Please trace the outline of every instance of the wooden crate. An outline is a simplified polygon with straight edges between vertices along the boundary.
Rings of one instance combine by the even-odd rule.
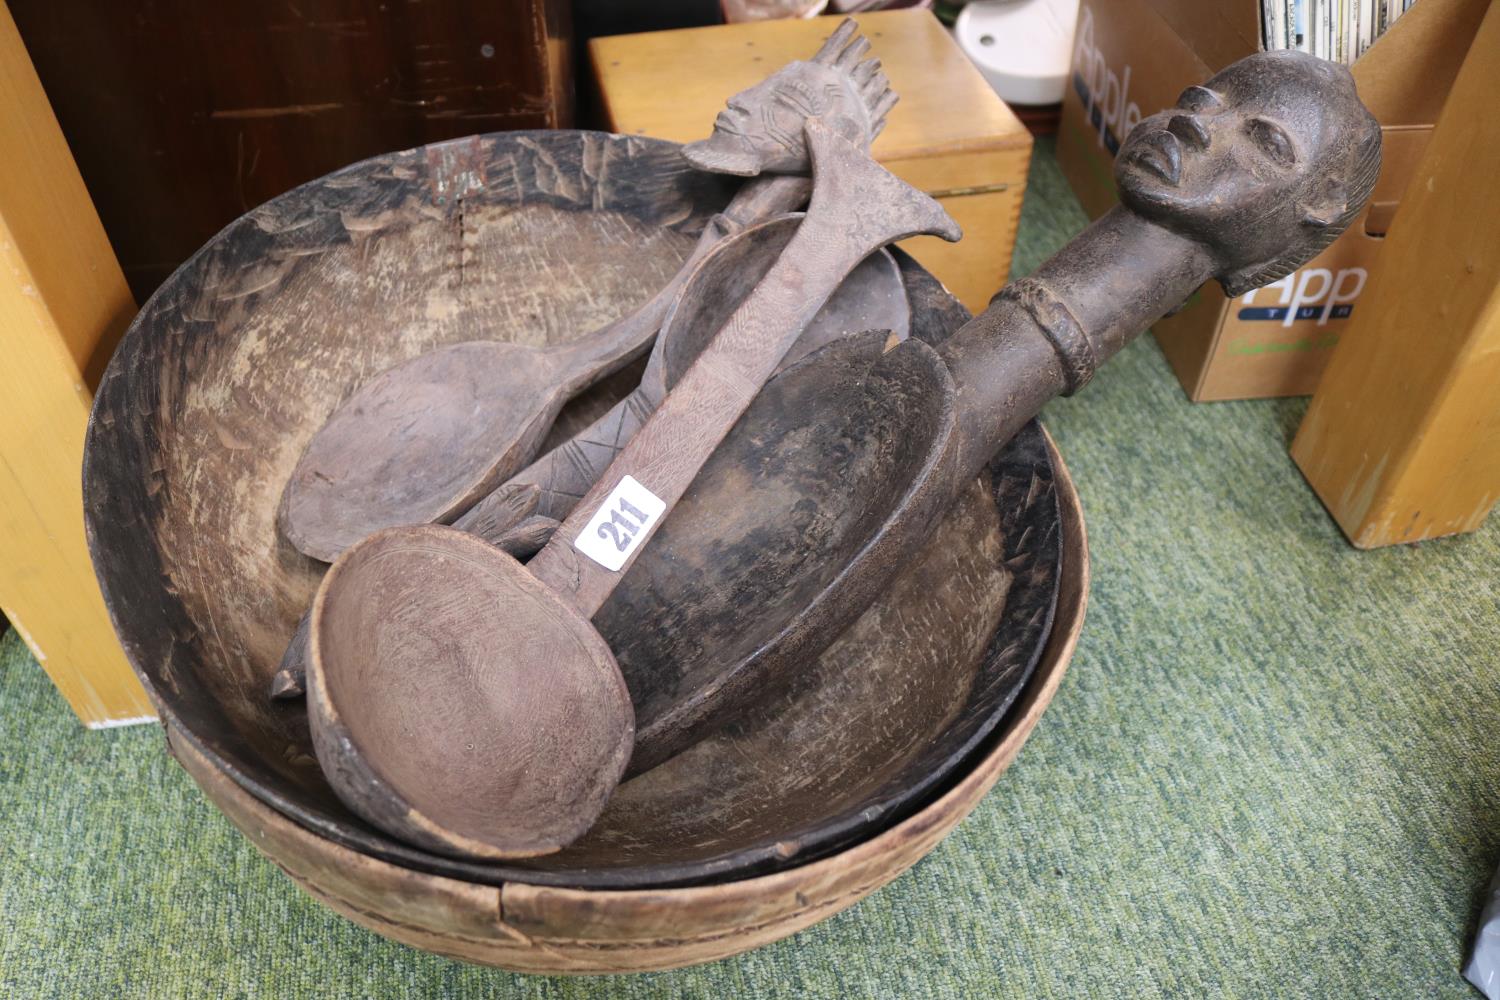
[[[876,159],[907,182],[938,198],[965,232],[958,245],[923,236],[902,244],[972,310],[980,311],[1007,279],[1032,148],[1031,134],[996,95],[929,11],[914,9],[867,14],[856,18],[901,100],[871,149]],[[840,22],[834,17],[757,22],[599,38],[590,41],[590,56],[611,130],[687,142],[705,137],[728,96],[753,85],[789,61],[809,58]]]
[[[1500,78],[1500,10],[1490,8],[1476,36],[1372,272],[1369,308],[1353,319],[1347,339],[1336,349],[1294,442],[1291,455],[1352,543],[1363,549],[1477,530],[1500,495],[1500,204],[1476,177],[1476,166],[1500,160],[1500,123],[1491,108],[1493,84]]]

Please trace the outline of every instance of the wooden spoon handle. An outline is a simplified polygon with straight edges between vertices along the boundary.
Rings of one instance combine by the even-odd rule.
[[[582,337],[551,349],[557,354],[558,370],[564,374],[564,396],[569,396],[616,371],[649,349],[677,294],[698,263],[723,239],[749,226],[803,206],[811,190],[811,178],[793,175],[767,175],[750,179],[742,185],[725,209],[709,220],[692,252],[674,275],[651,298],[630,313]]]
[[[699,356],[656,411],[529,566],[534,574],[590,616],[604,603],[631,562],[809,322],[858,262],[882,245],[920,233],[933,233],[951,241],[960,237],[958,227],[937,202],[888,173],[860,149],[812,119],[805,128],[814,163],[815,187],[808,215],[776,263]]]
[[[662,393],[656,385],[643,383],[587,428],[545,454],[506,482],[505,486],[516,484],[534,485],[541,491],[537,514],[556,519],[566,518],[616,459],[625,445],[644,425],[661,401]],[[452,523],[459,529],[473,532],[475,514],[484,506],[482,502]]]

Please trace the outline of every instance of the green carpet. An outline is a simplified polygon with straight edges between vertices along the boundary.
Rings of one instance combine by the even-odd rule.
[[[1055,402],[1045,413],[1081,491],[1093,545],[1094,587],[1081,645],[1056,700],[1017,762],[968,820],[911,873],[852,909],[787,941],[706,967],[648,976],[566,980],[529,977],[468,966],[386,942],[307,899],[229,825],[165,755],[158,728],[83,732],[13,633],[0,640],[0,997],[833,997],[1473,997],[1458,972],[1488,877],[1500,858],[1500,663],[1500,531],[1364,554],[1347,546],[1285,454],[1305,401],[1188,405],[1149,337],[1112,362],[1079,398]],[[1026,271],[1084,222],[1045,147],[1034,165],[1016,266]]]

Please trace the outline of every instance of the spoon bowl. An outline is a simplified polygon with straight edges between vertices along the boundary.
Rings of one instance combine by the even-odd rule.
[[[885,355],[886,332],[873,331],[830,344],[768,384],[740,424],[708,461],[633,573],[594,619],[614,650],[636,703],[639,729],[631,774],[657,766],[760,695],[781,689],[781,675],[767,672],[762,649],[770,641],[778,648],[796,638],[786,633],[802,625],[807,607],[844,578],[845,572],[923,474],[952,420],[952,406],[934,350],[914,341]],[[669,624],[649,630],[633,626],[642,620]],[[890,563],[879,577],[883,584],[900,566]]]
[[[447,521],[489,493],[534,452],[574,388],[566,379],[572,344],[549,351],[512,343],[466,342],[428,352],[375,378],[339,407],[310,442],[285,489],[279,522],[289,542],[307,555],[328,562],[370,532],[370,526]]]
[[[379,814],[382,825],[410,842],[440,853],[491,859],[528,857],[557,851],[592,825],[623,772],[633,740],[633,708],[610,650],[586,618],[542,584],[513,559],[473,535],[439,525],[380,531],[350,548],[331,569],[314,604],[308,691],[314,748],[324,771],[342,776],[331,785],[350,808],[364,815]]]

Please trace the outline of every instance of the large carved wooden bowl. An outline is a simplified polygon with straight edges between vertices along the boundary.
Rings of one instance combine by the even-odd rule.
[[[304,708],[267,700],[268,682],[325,566],[301,556],[276,533],[275,505],[302,448],[329,412],[363,380],[430,347],[484,336],[544,344],[580,335],[631,307],[671,275],[730,188],[684,168],[672,144],[589,133],[553,132],[491,136],[380,157],[321,179],[251,212],[211,241],[148,301],[111,364],[96,400],[85,459],[87,529],[103,592],[127,653],[170,727],[179,755],[227,810],[223,781],[328,844],[411,871],[499,886],[641,889],[739,878],[805,863],[867,837],[930,802],[1001,733],[1017,733],[1013,704],[1048,639],[1063,552],[1056,463],[1034,423],[999,456],[883,598],[774,702],[669,762],[622,785],[594,831],[563,853],[522,863],[483,865],[432,855],[386,837],[346,811],[328,787],[312,755]],[[912,308],[912,335],[938,340],[962,322],[966,313],[910,258],[901,260]],[[630,387],[628,372],[565,411],[562,428],[578,427]]]

